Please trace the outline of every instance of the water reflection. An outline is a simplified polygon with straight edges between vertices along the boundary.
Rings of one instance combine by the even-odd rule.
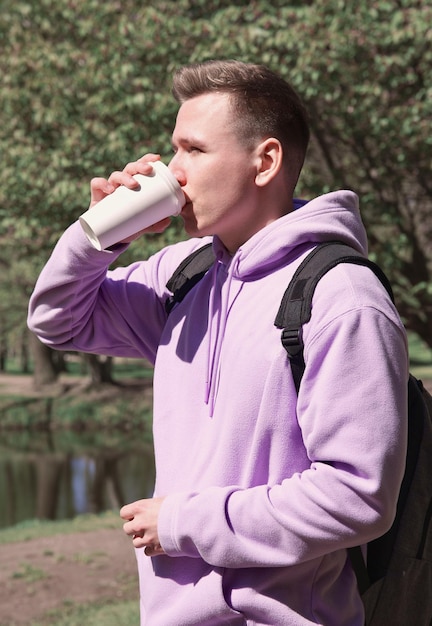
[[[145,437],[145,433],[139,432],[102,434],[98,433],[64,433],[58,434],[26,432],[13,435],[0,436],[0,529],[28,519],[67,519],[83,513],[98,513],[110,509],[119,509],[124,503],[151,496],[154,483],[154,461],[152,445]]]

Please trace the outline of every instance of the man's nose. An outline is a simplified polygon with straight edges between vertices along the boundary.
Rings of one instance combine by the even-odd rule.
[[[176,153],[168,164],[169,169],[182,187],[186,184],[186,178],[184,170],[181,166],[178,156]]]

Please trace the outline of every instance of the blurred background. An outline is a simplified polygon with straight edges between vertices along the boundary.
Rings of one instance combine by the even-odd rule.
[[[0,528],[33,518],[63,519],[84,512],[98,512],[151,493],[153,478],[151,435],[151,367],[145,363],[52,352],[26,330],[27,303],[37,277],[61,232],[88,207],[90,178],[106,175],[149,151],[159,152],[166,163],[171,159],[170,137],[178,107],[170,94],[172,72],[182,64],[214,58],[232,58],[266,64],[286,77],[302,96],[311,114],[312,140],[307,163],[295,195],[306,198],[341,187],[357,191],[370,242],[370,256],[382,266],[393,284],[397,305],[409,332],[413,370],[428,381],[432,359],[432,132],[432,9],[428,1],[386,0],[347,2],[340,0],[291,1],[161,0],[156,3],[109,0],[18,0],[13,3],[0,1],[0,160]],[[165,244],[184,237],[179,219],[165,234],[137,240],[119,260],[123,264],[147,256]]]

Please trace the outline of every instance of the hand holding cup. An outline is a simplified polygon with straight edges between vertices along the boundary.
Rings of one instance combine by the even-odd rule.
[[[113,172],[108,179],[94,178],[91,182],[91,200],[89,209],[78,219],[92,244],[99,250],[105,249],[116,243],[127,243],[137,238],[144,232],[162,232],[170,223],[170,216],[179,214],[185,201],[184,195],[178,182],[170,171],[160,160],[159,155],[149,154],[136,161],[130,163],[121,171]]]

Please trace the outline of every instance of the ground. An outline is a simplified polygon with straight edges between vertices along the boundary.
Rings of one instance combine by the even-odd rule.
[[[122,531],[119,518],[119,530],[102,529],[96,532],[80,532],[69,535],[58,535],[26,541],[0,545],[0,625],[5,626],[30,624],[41,619],[48,611],[61,608],[67,605],[109,600],[134,600],[138,603],[138,581],[135,557],[131,541]]]
[[[63,395],[67,394],[72,395],[78,393],[85,388],[86,392],[86,397],[89,398],[89,379],[84,376],[61,376],[55,384],[50,385],[45,389],[35,390],[32,376],[26,375],[20,375],[4,374],[0,373],[0,396],[5,395],[28,397],[45,397],[49,392],[49,395]],[[129,379],[122,379],[121,384],[121,390],[128,389],[146,393],[151,395],[151,378],[133,378]],[[109,394],[113,395],[120,389],[113,385],[108,385],[94,393],[95,397],[103,397]]]

